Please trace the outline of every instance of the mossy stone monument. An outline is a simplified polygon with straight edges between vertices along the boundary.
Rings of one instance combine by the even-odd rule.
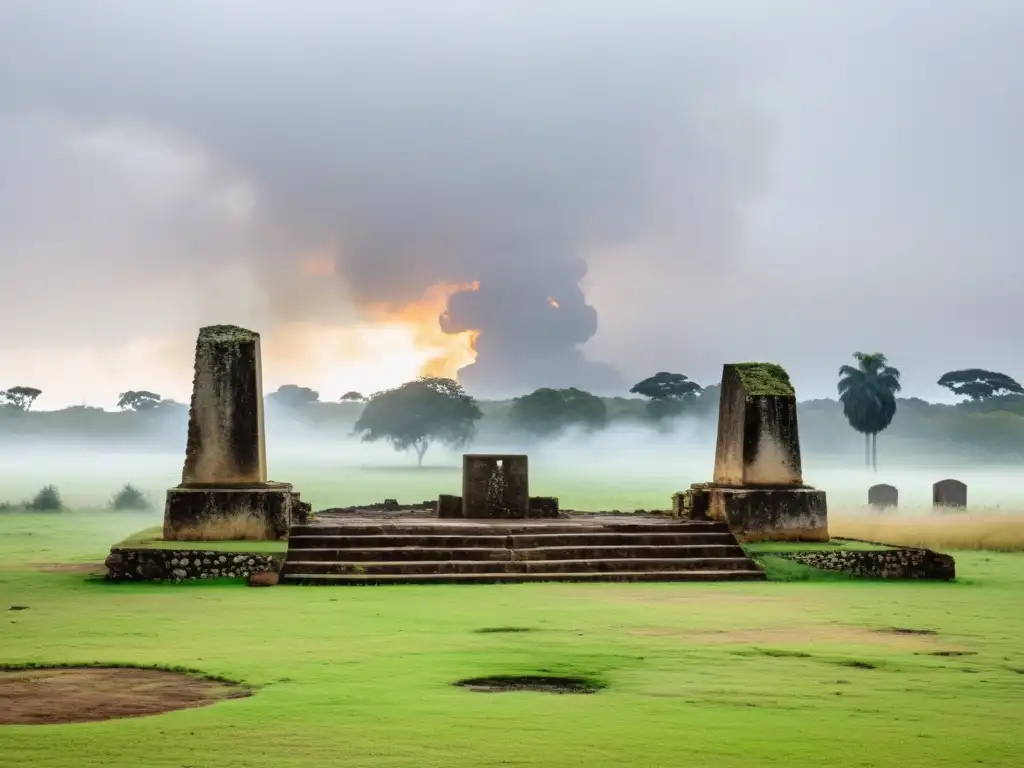
[[[265,443],[260,342],[259,334],[237,326],[221,325],[201,328],[197,339],[185,461],[180,485],[167,492],[163,536],[165,540],[279,539],[286,536],[293,516],[304,517],[308,509],[289,484],[268,481]]]
[[[803,484],[795,392],[787,373],[780,365],[769,363],[726,364],[723,370],[713,482],[694,485],[674,498],[673,507],[677,514],[696,519],[710,519],[728,522],[734,533],[743,540],[811,541],[828,540],[826,493]]]
[[[558,499],[551,497],[529,497],[528,456],[521,454],[463,454],[462,496],[442,495],[438,498],[437,511],[438,518],[494,519],[558,518],[559,514]]]

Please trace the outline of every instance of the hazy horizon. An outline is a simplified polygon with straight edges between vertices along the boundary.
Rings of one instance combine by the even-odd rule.
[[[529,445],[493,438],[474,444],[472,451],[526,453],[530,456],[531,494],[559,496],[566,507],[593,509],[595,499],[600,499],[602,509],[669,508],[671,493],[712,478],[716,432],[714,424],[684,421],[676,432],[664,435],[637,425],[615,425],[595,434],[568,433],[562,437]],[[386,498],[418,502],[460,489],[461,452],[434,445],[429,449],[422,469],[417,468],[412,452],[398,453],[385,443],[365,443],[345,434],[324,436],[302,427],[280,422],[267,428],[268,466],[271,479],[293,483],[316,508],[378,502]],[[911,511],[930,505],[931,483],[950,476],[968,483],[970,506],[1024,509],[1024,491],[1017,466],[995,466],[991,460],[972,460],[968,457],[918,454],[894,447],[882,434],[877,474],[863,468],[861,452],[829,456],[804,449],[804,481],[826,491],[836,508],[855,508],[865,505],[869,485],[891,482],[901,490],[901,506]],[[102,507],[123,483],[132,482],[148,493],[160,512],[164,490],[179,483],[184,455],[184,429],[179,450],[169,443],[168,448],[90,451],[86,447],[51,441],[0,448],[0,456],[9,477],[0,491],[0,501],[20,502],[46,484],[56,484],[71,507]]]

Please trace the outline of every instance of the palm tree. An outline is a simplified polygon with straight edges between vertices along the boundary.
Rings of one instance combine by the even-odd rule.
[[[865,435],[865,451],[866,465],[877,471],[877,434],[889,426],[896,412],[896,401],[895,394],[901,390],[899,370],[888,365],[884,354],[856,352],[854,356],[858,366],[844,365],[839,370],[838,391],[844,414],[853,428]]]

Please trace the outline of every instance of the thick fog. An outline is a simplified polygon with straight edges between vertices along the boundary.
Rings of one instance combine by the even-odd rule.
[[[570,433],[553,440],[531,443],[491,437],[475,443],[472,450],[527,452],[530,460],[531,494],[559,496],[563,507],[590,510],[666,509],[672,493],[713,477],[715,421],[685,419],[673,433],[661,434],[645,426],[614,425],[596,434]],[[384,443],[366,444],[342,432],[333,438],[298,422],[278,419],[267,426],[270,479],[294,483],[315,509],[378,502],[389,497],[412,503],[435,498],[439,493],[460,493],[461,453],[432,445],[419,469],[413,452],[399,453]],[[964,454],[923,453],[919,444],[902,444],[879,436],[879,472],[863,469],[863,438],[852,431],[838,452],[804,451],[804,481],[827,491],[831,509],[850,510],[865,505],[868,486],[885,481],[899,487],[901,510],[912,515],[930,505],[932,483],[949,476],[968,483],[970,507],[1014,511],[1024,510],[1024,491],[1018,467],[1000,467]],[[160,522],[164,491],[180,481],[184,455],[184,429],[178,442],[164,440],[147,450],[111,443],[101,452],[92,447],[50,441],[0,447],[5,479],[0,494],[0,501],[21,502],[45,484],[56,484],[70,507],[102,508],[119,488],[129,481],[144,490],[156,504],[151,519]]]

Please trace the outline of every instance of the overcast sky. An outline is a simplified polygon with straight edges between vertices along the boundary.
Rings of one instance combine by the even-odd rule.
[[[0,386],[31,384],[51,393],[43,408],[83,401],[109,405],[121,389],[144,388],[187,397],[195,329],[210,322],[238,322],[276,338],[277,359],[264,352],[267,383],[309,383],[335,396],[374,377],[364,349],[358,374],[293,330],[356,324],[368,303],[414,300],[432,283],[481,281],[480,295],[452,301],[452,326],[484,328],[474,382],[484,389],[520,390],[545,383],[612,388],[660,370],[680,371],[705,384],[718,379],[722,363],[768,359],[787,366],[802,397],[833,395],[837,368],[855,351],[883,351],[903,372],[907,393],[936,398],[935,379],[951,367],[988,367],[1024,378],[1024,348],[1017,315],[1024,295],[1024,2],[973,0],[717,0],[713,2],[437,0],[429,2],[301,0],[6,0],[0,4],[0,300],[6,324],[0,339]],[[310,274],[300,266],[324,252],[338,263],[337,275]]]

